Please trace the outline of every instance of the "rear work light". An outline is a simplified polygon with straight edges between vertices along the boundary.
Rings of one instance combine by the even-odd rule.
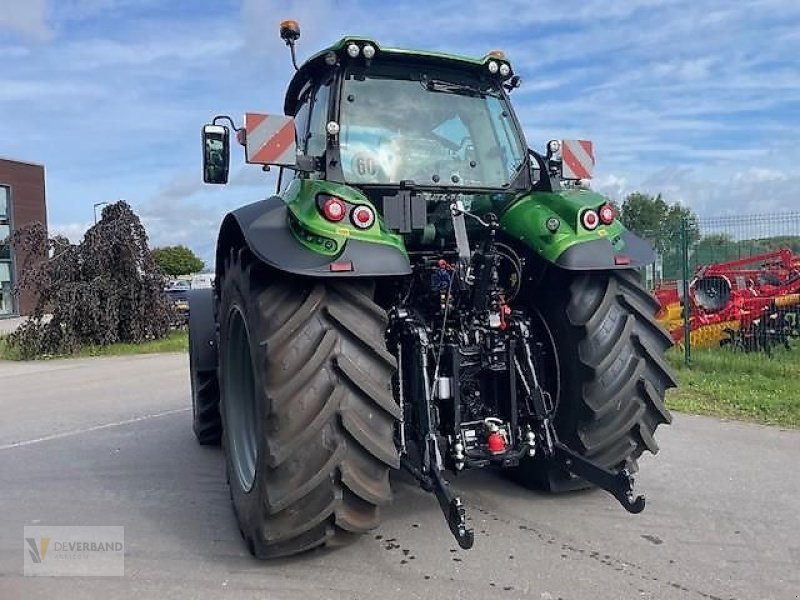
[[[372,226],[375,220],[375,213],[371,208],[362,205],[353,209],[351,216],[352,223],[358,228],[362,229],[366,229]]]
[[[610,225],[615,220],[616,216],[616,212],[614,208],[611,204],[604,204],[599,210],[599,217],[601,222],[605,225]]]
[[[597,228],[599,224],[600,220],[598,216],[597,212],[591,209],[588,209],[583,212],[581,219],[583,227],[588,230],[591,231]]]
[[[329,221],[334,222],[338,222],[344,219],[346,215],[347,209],[346,205],[343,200],[333,196],[329,196],[322,204],[321,209],[324,217]]]

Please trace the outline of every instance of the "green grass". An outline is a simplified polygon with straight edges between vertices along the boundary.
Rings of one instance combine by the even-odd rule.
[[[692,354],[692,367],[686,367],[683,363],[683,355],[675,351],[668,352],[668,358],[676,372],[679,388],[668,391],[667,402],[669,408],[677,411],[716,416],[800,428],[800,345],[795,344],[793,350],[776,349],[772,359],[759,352],[747,354],[735,353],[726,349],[695,350]]]
[[[184,352],[188,350],[188,334],[186,330],[175,330],[164,338],[137,344],[131,343],[122,343],[105,346],[87,346],[82,348],[76,353],[67,356],[61,355],[51,355],[39,357],[41,359],[48,359],[82,357],[130,355],[175,352]],[[21,360],[20,355],[8,346],[5,339],[0,338],[0,360]]]

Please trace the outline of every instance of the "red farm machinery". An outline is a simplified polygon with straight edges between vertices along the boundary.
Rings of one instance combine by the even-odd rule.
[[[688,287],[690,345],[694,348],[730,346],[743,351],[763,351],[769,354],[774,346],[790,347],[790,340],[800,338],[800,257],[787,248],[771,252],[698,267]],[[657,318],[668,330],[676,343],[683,344],[685,335],[683,300],[680,285],[666,283],[654,292],[662,307]]]

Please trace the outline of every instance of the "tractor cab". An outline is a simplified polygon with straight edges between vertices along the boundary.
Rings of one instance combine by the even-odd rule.
[[[316,159],[319,172],[325,179],[363,188],[411,187],[438,190],[450,189],[504,192],[529,187],[526,144],[507,97],[505,86],[509,89],[518,84],[508,62],[496,54],[477,60],[432,53],[411,53],[381,47],[373,40],[346,38],[313,57],[298,70],[287,91],[285,113],[294,116],[299,153]]]
[[[546,156],[528,150],[524,135],[507,96],[522,83],[502,51],[494,50],[479,58],[442,53],[381,47],[374,39],[348,36],[309,58],[301,67],[296,65],[294,48],[300,29],[293,20],[281,24],[281,36],[290,48],[296,71],[288,87],[284,104],[284,116],[247,113],[244,127],[237,128],[229,117],[218,117],[204,128],[204,182],[227,183],[227,164],[219,161],[220,119],[229,121],[246,150],[247,163],[277,166],[295,171],[297,177],[319,179],[367,189],[403,188],[448,193],[488,192],[514,195],[530,189],[560,189],[560,143],[549,143]],[[294,127],[294,141],[287,132]],[[258,127],[267,120],[270,127]]]

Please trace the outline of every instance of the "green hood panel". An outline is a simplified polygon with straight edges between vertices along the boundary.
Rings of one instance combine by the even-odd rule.
[[[316,198],[319,193],[336,196],[351,205],[365,205],[375,209],[371,203],[361,192],[349,186],[322,180],[306,179],[294,179],[282,195],[290,213],[290,227],[294,236],[301,244],[317,253],[335,256],[341,253],[349,239],[392,247],[405,255],[405,245],[401,237],[386,230],[381,217],[377,212],[374,224],[367,229],[356,228],[347,217],[338,223],[333,223],[327,220],[320,214]]]
[[[503,231],[548,261],[566,269],[581,270],[631,268],[647,264],[653,260],[652,250],[648,244],[625,229],[617,219],[610,225],[599,225],[593,232],[584,228],[581,222],[582,211],[590,208],[596,210],[609,201],[603,196],[590,190],[570,189],[556,192],[532,192],[514,198],[510,195],[478,195],[472,196],[468,209],[480,214],[490,211],[500,213],[500,224]],[[366,229],[357,229],[347,217],[338,223],[329,222],[320,213],[317,201],[319,193],[336,196],[352,206],[365,205],[375,208],[366,196],[357,189],[344,184],[312,179],[294,179],[281,196],[287,208],[289,229],[293,238],[306,249],[334,261],[345,252],[349,242],[378,246],[408,256],[403,237],[386,229],[382,217],[376,212],[375,224]],[[556,217],[560,226],[554,234],[547,229],[547,220]],[[442,225],[449,230],[449,220]]]
[[[591,242],[608,245],[614,254],[625,252],[627,235],[622,235],[627,232],[618,220],[609,225],[600,225],[592,232],[582,226],[580,219],[583,210],[591,208],[596,210],[608,201],[605,197],[593,191],[578,189],[571,189],[554,192],[535,192],[524,195],[511,204],[501,217],[501,227],[507,234],[521,242],[550,262],[557,263],[560,256],[574,246]],[[561,222],[558,230],[553,234],[547,229],[546,222],[554,216]],[[614,268],[613,261],[608,267]]]

